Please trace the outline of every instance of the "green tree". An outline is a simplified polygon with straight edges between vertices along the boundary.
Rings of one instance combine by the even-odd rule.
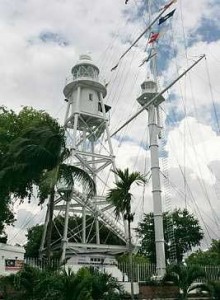
[[[7,288],[5,291],[4,299],[10,299],[19,300],[23,299],[30,300],[99,300],[101,299],[106,300],[120,300],[124,292],[116,280],[111,275],[87,268],[81,268],[76,274],[69,270],[64,270],[53,271],[48,269],[42,270],[33,267],[25,266],[24,269],[15,275],[6,277],[0,279],[0,283],[3,288],[7,283]],[[12,295],[10,298],[10,291],[14,290]]]
[[[220,281],[209,281],[207,287],[206,285],[204,290],[211,292],[209,293],[215,298],[213,299],[220,300]]]
[[[131,186],[135,183],[138,185],[145,182],[145,177],[138,172],[129,173],[129,169],[127,168],[123,171],[117,168],[114,173],[118,176],[118,180],[115,184],[115,188],[110,189],[107,196],[106,200],[110,202],[110,203],[114,205],[114,211],[117,219],[122,215],[128,224],[128,244],[129,250],[130,266],[131,294],[133,300],[134,295],[133,287],[132,264],[132,254],[131,231],[131,223],[133,220],[134,215],[131,211],[131,201],[133,196],[130,192]]]
[[[90,279],[92,283],[92,294],[91,292],[92,299],[97,300],[101,299],[106,300],[118,300],[122,299],[122,296],[124,293],[122,288],[115,278],[113,278],[110,274],[104,273],[100,273],[98,270],[90,268],[90,272],[91,276]]]
[[[5,198],[1,195],[0,196],[0,234],[0,243],[7,243],[7,235],[5,231],[5,227],[6,225],[10,225],[15,221],[13,211],[12,213],[11,206],[11,201],[9,197]]]
[[[24,247],[25,249],[25,256],[27,257],[36,258],[39,256],[39,252],[42,238],[43,232],[43,225],[40,225],[38,224],[28,229],[27,232],[26,236],[27,238],[27,242]],[[52,237],[52,243],[54,240]],[[53,232],[52,235],[53,236]]]
[[[41,126],[47,126],[58,132],[62,130],[56,120],[55,120],[43,111],[38,111],[32,108],[25,107],[18,113],[15,112],[4,107],[0,107],[0,212],[1,210],[0,219],[0,234],[4,241],[6,237],[4,233],[4,227],[14,222],[14,217],[11,208],[12,203],[11,199],[15,197],[22,199],[32,194],[32,183],[28,177],[30,175],[24,171],[24,164],[20,164],[20,168],[18,167],[18,163],[15,158],[11,157],[9,154],[15,140],[22,136],[29,128]]]
[[[79,181],[83,183],[88,190],[90,196],[95,193],[95,184],[92,178],[83,170],[75,166],[64,163],[70,154],[70,151],[66,148],[64,131],[61,127],[56,130],[47,126],[38,126],[28,130],[11,144],[6,162],[6,166],[2,172],[5,179],[9,185],[11,192],[15,192],[17,187],[17,179],[20,178],[19,189],[21,185],[24,192],[28,189],[28,191],[32,192],[33,184],[37,185],[39,189],[39,195],[41,204],[49,196],[48,204],[49,210],[49,218],[46,241],[47,245],[47,256],[50,261],[51,254],[51,245],[52,223],[54,208],[55,194],[57,189],[57,185],[60,181],[65,186],[66,190],[66,196],[70,197],[73,186],[75,181]]]
[[[191,266],[180,264],[175,264],[177,265],[172,265],[167,268],[167,273],[165,276],[164,280],[172,280],[176,286],[177,285],[180,289],[180,298],[184,300],[188,299],[188,293],[201,285],[202,284],[197,284],[191,285],[194,283],[199,279],[201,278],[205,278],[205,272],[198,266]]]
[[[163,215],[165,246],[166,257],[169,257],[169,253],[171,249],[175,249],[176,253],[176,257],[178,262],[182,262],[184,254],[192,249],[192,247],[200,245],[200,241],[201,241],[204,235],[198,221],[193,214],[189,213],[186,209],[178,209],[168,214],[164,213]],[[141,239],[141,246],[139,252],[147,257],[154,264],[156,260],[155,249],[155,243],[154,222],[153,213],[149,213],[144,215],[143,221],[138,224],[138,228],[136,229]],[[174,241],[169,239],[170,235],[168,231],[170,228],[169,224],[173,224]]]
[[[19,113],[16,113],[12,110],[8,109],[5,107],[0,106],[0,158],[8,152],[10,145],[15,139],[19,137],[28,129],[39,125],[44,126],[48,126],[56,130],[60,128],[58,122],[54,119],[47,113],[41,110],[36,110],[31,107],[23,107]],[[0,161],[2,164],[2,159]]]
[[[210,265],[219,265],[220,267],[220,240],[212,240],[211,247],[207,250],[206,251],[198,250],[190,255],[186,260],[186,261],[188,264],[192,264],[205,265],[203,266]]]

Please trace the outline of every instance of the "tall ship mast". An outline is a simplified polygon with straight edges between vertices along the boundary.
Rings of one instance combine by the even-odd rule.
[[[165,246],[163,222],[163,213],[161,193],[162,192],[161,185],[159,158],[159,148],[158,139],[161,138],[161,132],[162,128],[160,116],[160,106],[165,100],[163,94],[206,56],[203,55],[186,70],[165,88],[161,92],[158,88],[157,71],[157,51],[156,47],[157,43],[164,30],[159,27],[174,15],[175,11],[174,7],[176,0],[172,0],[166,4],[161,9],[155,18],[151,20],[151,10],[150,1],[148,1],[148,9],[150,17],[149,20],[149,24],[146,28],[134,41],[125,52],[121,55],[117,64],[112,68],[112,72],[117,69],[121,61],[138,42],[140,39],[148,33],[149,38],[147,42],[148,46],[148,52],[146,57],[142,62],[140,66],[150,62],[150,68],[151,80],[148,75],[147,78],[141,85],[141,94],[137,99],[138,103],[143,107],[131,117],[113,133],[110,135],[112,136],[116,135],[121,130],[140,115],[145,110],[147,110],[148,116],[149,144],[150,154],[150,163],[152,186],[153,212],[154,216],[155,243],[156,253],[156,278],[160,279],[164,277],[166,270],[166,261],[175,262],[175,246],[173,232],[173,227],[171,230],[169,238],[172,250],[170,248],[170,258],[165,258]]]

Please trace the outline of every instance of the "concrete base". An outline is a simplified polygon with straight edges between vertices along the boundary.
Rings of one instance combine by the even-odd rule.
[[[129,282],[120,282],[120,283],[124,289],[125,291],[126,292],[130,294],[131,294],[131,283]],[[134,295],[139,295],[139,286],[138,282],[134,282]]]

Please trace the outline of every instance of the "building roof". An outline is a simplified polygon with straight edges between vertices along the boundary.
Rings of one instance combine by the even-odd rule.
[[[14,252],[21,253],[25,253],[25,249],[21,246],[15,246],[2,243],[0,243],[0,252],[1,250],[5,251]]]

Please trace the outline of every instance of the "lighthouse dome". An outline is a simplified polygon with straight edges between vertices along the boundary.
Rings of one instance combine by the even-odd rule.
[[[90,78],[94,80],[98,80],[99,71],[98,67],[94,64],[90,56],[86,54],[82,54],[84,55],[80,55],[79,59],[72,69],[71,74],[72,72],[73,78],[74,79],[76,79],[81,77],[85,77]]]
[[[157,86],[156,82],[150,80],[148,81],[144,81],[141,85],[142,93],[148,92],[149,93],[156,93],[157,91]]]

